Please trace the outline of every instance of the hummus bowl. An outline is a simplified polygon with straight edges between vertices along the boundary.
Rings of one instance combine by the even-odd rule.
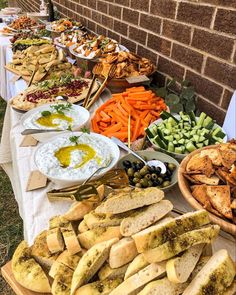
[[[87,179],[98,169],[102,167],[106,167],[100,171],[93,177],[95,179],[103,175],[115,166],[119,159],[120,153],[118,146],[105,136],[94,133],[71,132],[67,132],[54,137],[39,146],[36,150],[34,156],[34,160],[38,170],[52,181],[62,186],[82,183]]]
[[[73,104],[59,102],[59,103],[48,104],[40,106],[29,111],[22,116],[21,121],[22,126],[26,129],[53,130],[57,131],[60,130],[68,130],[66,129],[78,130],[86,124],[89,120],[90,116],[89,112],[84,108],[80,106]]]

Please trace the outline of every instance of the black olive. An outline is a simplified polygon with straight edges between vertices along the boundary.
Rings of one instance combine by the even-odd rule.
[[[160,175],[161,171],[161,168],[160,167],[156,167],[155,169],[155,173],[158,175]]]
[[[153,182],[153,186],[159,186],[160,184],[161,183],[157,180],[154,180]]]
[[[168,177],[172,175],[171,171],[167,169],[166,174],[165,172],[165,176],[169,176]]]
[[[170,181],[171,179],[171,177],[169,176],[164,176],[163,179],[165,181]]]
[[[132,166],[132,167],[135,172],[138,171],[135,161],[134,163],[133,161]]]
[[[144,167],[144,163],[143,162],[139,162],[137,165],[137,167],[139,170],[143,168]]]
[[[132,165],[130,161],[126,160],[123,161],[123,166],[126,168],[131,168]]]
[[[149,170],[151,173],[155,173],[156,171],[156,167],[155,166],[151,166],[149,169]]]
[[[164,162],[164,164],[167,168],[169,163],[168,162]]]

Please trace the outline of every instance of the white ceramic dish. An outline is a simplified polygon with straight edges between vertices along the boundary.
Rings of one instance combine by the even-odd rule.
[[[160,147],[156,144],[153,143],[151,139],[147,136],[150,142],[156,150],[159,150],[166,153],[170,155],[176,159],[180,161],[181,161],[190,153],[186,154],[180,154],[172,152],[170,152]],[[160,124],[163,120],[161,118],[151,123],[148,127],[148,128],[152,126],[152,125],[156,125]],[[215,123],[214,127],[220,127],[225,134],[226,134],[222,127]],[[180,119],[180,115],[176,114],[173,116],[178,119]],[[223,140],[225,142],[227,142],[227,135],[226,135]],[[196,120],[200,119],[198,118],[200,117],[196,117]]]
[[[103,175],[115,166],[119,159],[120,151],[117,145],[113,143],[110,139],[104,136],[94,133],[87,134],[79,132],[65,132],[65,133],[55,136],[39,146],[36,150],[34,156],[34,161],[38,170],[47,177],[47,178],[61,186],[67,186],[84,182],[98,167],[94,167],[94,163],[98,158],[102,161],[98,164],[101,168],[109,163],[108,167],[102,170],[93,177],[95,179]],[[85,164],[77,169],[73,165],[81,163],[82,159],[77,162],[77,157],[83,158],[84,154],[80,151],[80,156],[70,153],[71,159],[70,167],[61,168],[59,160],[55,156],[55,152],[56,152],[63,147],[71,146],[74,144],[69,141],[70,136],[81,136],[81,139],[78,139],[78,143],[83,143],[90,142],[88,145],[96,150],[95,156]],[[91,168],[87,168],[86,172],[86,165]],[[78,174],[78,177],[75,175]]]
[[[53,110],[52,106],[60,104],[62,104],[62,102],[58,102],[60,103],[47,104],[40,106],[29,111],[24,114],[21,119],[21,123],[25,129],[37,129],[41,130],[54,129],[59,130],[57,128],[45,127],[34,122],[37,118],[41,117],[41,113],[44,111],[48,111],[52,112]],[[89,111],[79,105],[71,104],[71,115],[72,120],[74,117],[74,123],[71,124],[71,128],[76,131],[78,130],[85,125],[86,125],[89,120],[90,116],[90,115]],[[65,128],[60,128],[62,131],[67,129],[69,127],[65,126]],[[78,115],[78,118],[75,117]],[[57,121],[54,122],[58,123]],[[66,111],[65,114],[67,113]]]

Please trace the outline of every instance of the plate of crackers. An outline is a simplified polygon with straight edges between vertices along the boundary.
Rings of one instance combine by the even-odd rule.
[[[183,159],[179,168],[178,175],[178,181],[180,189],[184,197],[193,208],[198,209],[204,208],[210,213],[210,217],[212,221],[219,224],[222,229],[236,236],[236,140],[234,139],[229,142],[215,145],[213,145],[196,150]]]

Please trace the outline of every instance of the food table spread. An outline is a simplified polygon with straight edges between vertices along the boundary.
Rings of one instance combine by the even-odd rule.
[[[90,128],[103,136],[116,136],[130,145],[130,139],[133,143],[138,138],[145,135],[145,129],[148,130],[147,135],[152,138],[150,141],[164,150],[168,148],[168,153],[180,153],[182,157],[198,148],[199,148],[209,145],[210,142],[223,144],[225,141],[225,135],[219,126],[214,123],[213,120],[204,113],[198,118],[193,115],[193,113],[188,117],[185,113],[180,113],[180,122],[166,112],[167,108],[163,100],[155,95],[151,90],[147,90],[142,86],[138,86],[126,90],[119,94],[115,94],[111,95],[109,89],[106,89],[97,100],[91,99],[86,107],[92,105],[92,106],[89,110],[92,119]],[[19,206],[19,212],[24,224],[24,236],[25,242],[22,242],[15,252],[13,259],[13,266],[14,274],[20,284],[23,285],[28,283],[21,280],[25,275],[23,271],[22,278],[17,277],[17,271],[18,260],[21,261],[21,255],[25,255],[24,253],[28,253],[27,255],[31,255],[29,251],[30,251],[26,243],[27,241],[28,245],[36,245],[41,234],[45,233],[48,228],[48,222],[57,216],[70,216],[72,210],[71,201],[63,200],[55,200],[53,201],[47,197],[47,192],[63,188],[65,185],[60,177],[54,182],[53,178],[48,174],[48,178],[53,180],[49,182],[47,186],[39,189],[31,190],[27,190],[29,182],[29,178],[32,172],[39,170],[40,165],[35,163],[35,155],[39,154],[38,147],[53,141],[52,137],[56,135],[58,132],[37,133],[31,136],[35,142],[30,146],[28,145],[24,146],[23,142],[26,137],[20,133],[25,129],[22,123],[22,113],[14,109],[16,107],[12,103],[8,103],[5,116],[1,142],[0,157],[0,163],[10,177],[16,200]],[[119,206],[114,207],[109,197],[104,201],[106,202],[100,204],[95,211],[98,214],[115,214],[123,213],[132,209],[141,209],[140,214],[145,214],[142,211],[146,212],[143,206],[148,205],[159,206],[159,202],[168,202],[167,200],[171,201],[170,210],[162,215],[164,216],[170,211],[173,205],[173,215],[170,217],[165,217],[175,220],[172,216],[182,216],[178,218],[185,218],[186,214],[185,213],[193,211],[192,207],[187,202],[182,195],[177,184],[166,190],[164,185],[169,186],[171,181],[170,177],[166,175],[161,180],[162,185],[161,187],[165,192],[165,197],[166,201],[161,201],[164,195],[160,189],[153,190],[155,196],[162,195],[158,200],[150,201],[150,203],[146,203],[141,201],[142,205],[131,206],[130,209],[124,208],[119,211]],[[124,187],[124,192],[118,193],[118,197],[132,199],[131,195],[134,194],[141,195],[140,191],[148,192],[149,188],[145,187],[150,186],[156,186],[160,187],[161,184],[157,182],[160,172],[156,173],[155,167],[150,169],[150,174],[143,167],[139,162],[140,169],[126,162],[127,167],[126,172],[129,177],[129,184],[137,187],[127,192]],[[1,62],[1,77],[5,77],[5,86],[4,88],[1,79],[1,95],[6,99],[14,97],[26,89],[26,82],[22,79],[15,81],[13,81],[14,74],[3,70],[2,64],[11,63],[16,57],[12,57],[12,53],[9,44],[8,37],[1,37],[5,41],[2,43],[6,44],[4,54],[5,58]],[[217,253],[215,255],[217,260],[217,255],[224,257],[227,261],[229,268],[232,266],[227,259],[227,252],[217,252],[219,249],[226,249],[232,258],[236,260],[235,240],[233,236],[223,231],[221,231],[219,235],[212,245],[213,251]],[[200,227],[209,223],[206,213],[198,213],[205,215],[201,218],[206,218],[207,222],[199,221],[199,230],[200,235],[198,238],[200,242],[198,243],[209,243],[218,234],[219,228],[218,226],[212,225],[208,227]],[[79,226],[79,241],[84,248],[93,250],[92,249],[95,245],[94,240],[82,236],[85,233],[91,232],[94,228],[86,227],[89,223],[84,219]],[[51,252],[54,253],[54,242],[50,244],[50,235],[60,235],[60,231],[64,232],[65,221],[61,220],[64,226],[52,226],[47,234],[47,244],[49,247]],[[79,145],[84,145],[82,148],[85,150],[85,145],[82,140],[83,136],[91,137],[93,135],[85,135],[83,130],[82,135],[75,133],[68,139],[76,146],[69,146],[69,148],[77,149]],[[142,65],[141,70],[146,71],[147,75],[151,74],[154,69],[148,60],[142,57]],[[132,244],[131,238],[123,238],[120,242],[114,241],[109,244],[104,244],[105,249],[112,249],[121,242],[127,243],[127,245]],[[157,124],[155,120],[159,118],[160,114],[167,117],[161,117],[163,121],[167,120],[168,122],[158,129],[158,127],[153,134],[153,125],[150,125],[154,120],[156,125]],[[157,258],[154,259],[151,253],[152,249],[144,253],[145,259],[147,259],[148,263],[154,263],[164,260],[163,256],[160,261]],[[118,282],[114,282],[115,286],[109,288],[115,289],[113,294],[121,294],[122,290],[126,285],[120,281]],[[122,52],[116,55],[126,59],[139,60],[139,57],[131,53]],[[49,116],[56,115],[51,111],[42,111],[41,114],[42,121],[48,123]],[[61,154],[63,157],[59,159],[61,164],[58,170],[63,170],[67,167],[66,156]],[[121,238],[122,236],[130,236],[133,234],[125,234],[125,229],[124,227],[121,236],[120,231],[116,235],[112,230],[111,238]],[[61,62],[68,63],[60,53],[55,54],[57,59],[56,64],[57,65]],[[73,294],[80,286],[84,285],[82,288],[87,286],[84,281],[74,286],[72,280],[72,286]],[[148,226],[141,227],[137,234],[141,233],[140,230],[151,225],[162,217],[155,215],[155,219],[151,220]],[[37,101],[31,100],[28,108],[24,110],[28,110],[37,107]],[[133,236],[139,253],[143,253],[142,246],[136,240],[135,235]],[[119,265],[119,264],[114,258],[114,262],[110,261],[110,266],[115,269],[124,264]],[[184,139],[178,129],[183,129],[190,135],[185,138]],[[170,138],[175,131],[179,137],[174,137],[175,141],[173,148],[170,143],[174,140]],[[41,49],[37,48],[41,53],[46,54],[51,50],[45,47]],[[104,76],[108,78],[112,66],[104,71]],[[135,73],[134,65],[130,65],[130,70],[125,74],[129,75],[134,71]],[[166,259],[168,259],[178,254],[180,253],[175,251],[175,255],[171,253],[167,254]],[[187,226],[187,232],[195,229],[196,225],[192,225],[188,228]],[[64,137],[70,131],[71,127],[70,124],[66,133],[60,132]],[[206,133],[206,138],[198,133],[198,129]],[[63,234],[67,249],[70,250],[69,242],[66,244],[66,235]],[[60,109],[56,116],[66,116]],[[61,248],[61,243],[55,252],[61,252],[65,247]],[[50,89],[57,86],[46,85],[46,91],[50,91],[47,87]],[[188,247],[186,247],[181,244],[181,252],[188,249]],[[66,86],[66,83],[76,83],[74,79],[64,82]],[[38,69],[35,64],[35,68],[32,68],[32,74],[34,74]],[[169,171],[169,164],[165,162],[168,172],[172,175]],[[55,285],[57,281],[55,278],[52,288],[56,288]],[[187,126],[190,122],[192,129],[188,130]],[[105,147],[103,149],[108,154],[110,150]],[[55,273],[52,277],[56,278],[55,274],[60,270],[54,269]],[[163,222],[169,225],[168,221],[173,226],[169,219]],[[90,148],[88,153],[89,157],[93,152]],[[109,203],[112,209],[106,210],[106,204],[108,208]],[[86,85],[87,89],[89,87],[89,83],[84,80]],[[77,219],[70,218],[71,224]],[[163,131],[168,137],[168,139],[163,137]],[[110,165],[111,161],[108,160],[108,164],[104,163],[103,165]],[[19,59],[21,59],[22,53],[18,53]],[[47,62],[52,61],[47,55]],[[67,231],[73,232],[72,228],[68,228]],[[82,229],[82,223],[84,222],[85,229]],[[23,62],[18,60],[16,64],[20,64]],[[177,124],[176,131],[172,127]],[[49,290],[51,286],[47,287],[43,290]],[[45,86],[44,82],[37,84]],[[185,229],[178,234],[184,234]],[[208,234],[211,239],[207,242]],[[116,193],[114,191],[114,201],[116,197]],[[211,125],[212,131],[207,128]],[[125,155],[121,152],[120,158]],[[65,99],[63,95],[67,93],[63,93],[61,98]],[[69,174],[72,179],[74,174]],[[117,204],[122,207],[122,202]],[[114,56],[114,55],[108,55],[108,58]],[[100,159],[96,159],[97,163],[99,163]],[[128,261],[130,262],[135,256],[135,255]],[[220,210],[219,215],[223,217]],[[115,250],[115,248],[113,249],[119,253],[119,249]],[[83,143],[79,144],[78,139]],[[150,99],[150,104],[146,103]],[[133,113],[129,113],[132,108]],[[55,144],[57,144],[56,137],[55,138]],[[219,180],[224,182],[224,178]],[[44,69],[41,71],[49,72]],[[48,77],[49,81],[53,78]],[[199,257],[203,248],[200,247],[201,249]],[[89,262],[86,266],[90,267]],[[24,63],[25,56],[24,54],[23,61]],[[34,87],[33,85],[33,91],[36,91]],[[136,99],[141,101],[137,103]],[[152,230],[151,227],[146,230]],[[170,238],[170,244],[171,242],[173,238]],[[42,87],[38,90],[41,92]],[[50,100],[51,103],[56,101]],[[227,287],[232,284],[228,283]],[[136,73],[140,74],[136,69]],[[22,107],[18,107],[19,111]],[[187,148],[183,148],[184,144]],[[135,171],[131,171],[134,167]],[[118,66],[117,66],[116,71],[118,71]],[[115,62],[113,59],[111,63]],[[58,150],[63,150],[63,146],[62,148]],[[146,177],[147,174],[151,176]],[[157,251],[155,247],[153,250]],[[143,287],[145,284],[139,286]],[[67,102],[69,101],[67,96]],[[89,158],[85,161],[89,161]],[[34,289],[32,285],[32,290]]]

